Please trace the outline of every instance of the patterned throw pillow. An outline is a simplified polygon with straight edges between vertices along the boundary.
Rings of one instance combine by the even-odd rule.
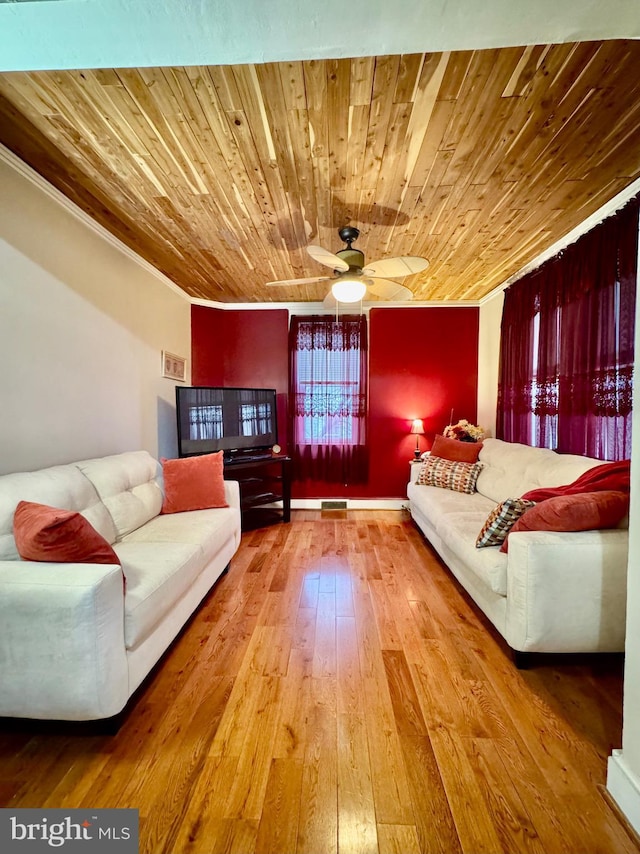
[[[479,474],[482,467],[481,463],[474,464],[448,460],[438,457],[431,456],[426,460],[419,473],[417,483],[423,485],[428,485],[470,494],[474,492]]]
[[[496,506],[491,512],[483,526],[476,540],[476,548],[501,545],[507,536],[512,527],[528,509],[534,506],[534,502],[519,498],[508,498]]]

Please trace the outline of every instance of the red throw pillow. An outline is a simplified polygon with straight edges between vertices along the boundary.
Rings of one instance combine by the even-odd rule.
[[[178,459],[162,459],[165,494],[162,513],[166,514],[203,509],[227,507],[223,473],[223,451],[217,453]]]
[[[510,530],[509,535],[521,531],[530,531],[541,530],[565,532],[614,528],[629,511],[629,496],[622,491],[601,491],[554,497],[542,501],[526,511],[515,523]],[[508,551],[508,536],[499,550],[504,552]]]
[[[31,502],[19,501],[14,516],[14,536],[18,553],[22,559],[36,561],[111,564],[120,564],[118,557],[110,545],[80,513]]]
[[[465,442],[448,438],[438,434],[435,437],[431,450],[431,455],[452,461],[474,463],[478,460],[478,456],[482,446],[482,442]]]

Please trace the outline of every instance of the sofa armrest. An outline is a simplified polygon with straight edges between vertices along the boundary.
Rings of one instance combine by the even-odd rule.
[[[225,498],[230,507],[234,507],[240,510],[240,502],[239,481],[225,481]]]
[[[119,565],[71,564],[0,560],[0,716],[52,719],[85,720],[110,717],[122,709],[128,698],[128,670],[124,639],[124,603],[122,570]]]
[[[507,589],[506,640],[513,649],[524,651],[578,652],[593,651],[620,651],[624,649],[626,614],[626,591],[628,548],[628,530],[613,529],[566,533],[541,531],[519,532],[509,535],[509,555],[507,571]]]

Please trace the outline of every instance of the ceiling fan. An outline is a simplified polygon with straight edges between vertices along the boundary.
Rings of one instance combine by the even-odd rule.
[[[403,277],[423,271],[430,264],[425,258],[414,256],[402,256],[379,260],[365,266],[364,254],[351,246],[359,238],[360,231],[351,225],[338,229],[338,234],[347,247],[334,254],[319,246],[313,245],[307,246],[307,251],[312,258],[322,264],[333,269],[335,275],[267,282],[266,286],[283,286],[313,284],[324,281],[333,281],[331,288],[324,301],[325,306],[335,306],[337,302],[350,303],[360,301],[367,292],[381,299],[403,301],[413,299],[413,294],[411,290],[393,279],[397,277]]]

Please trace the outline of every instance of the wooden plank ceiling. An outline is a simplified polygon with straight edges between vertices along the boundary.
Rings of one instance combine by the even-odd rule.
[[[479,300],[640,176],[640,42],[610,41],[458,52],[252,65],[6,73],[0,76],[0,141],[191,296],[228,303],[320,300],[328,283],[266,289],[266,281],[331,274],[304,252],[310,242],[334,251],[343,248],[336,229],[350,223],[362,230],[357,245],[369,261],[404,254],[427,256],[431,263],[425,272],[404,279],[418,300]]]

